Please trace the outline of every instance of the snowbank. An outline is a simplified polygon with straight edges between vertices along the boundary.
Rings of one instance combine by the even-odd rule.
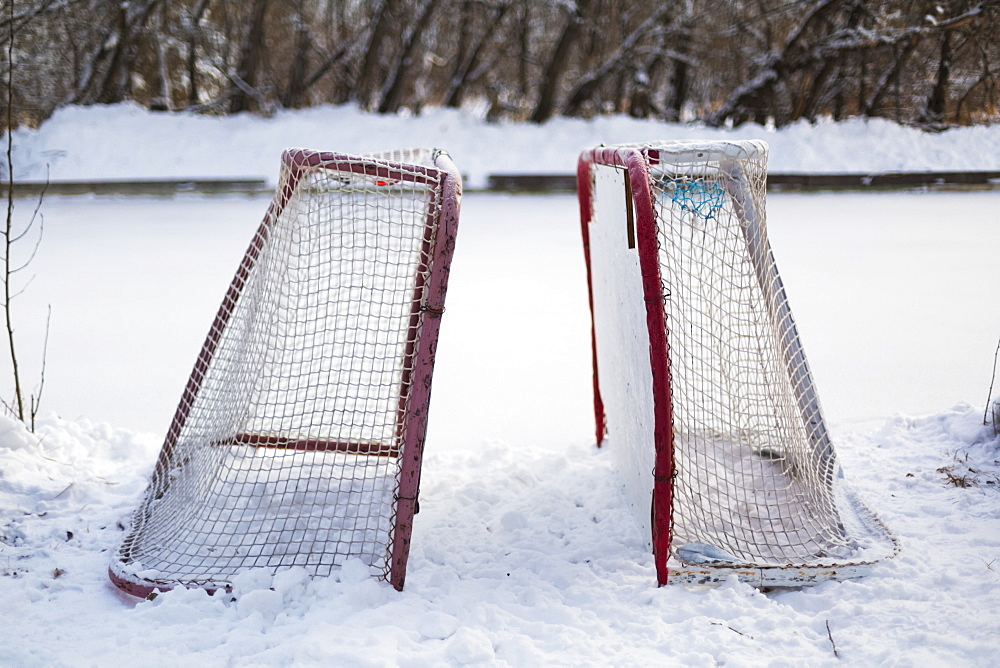
[[[79,180],[145,178],[265,178],[274,183],[281,151],[291,146],[359,153],[415,146],[443,148],[450,152],[470,188],[485,187],[488,174],[531,173],[574,173],[579,152],[588,146],[659,139],[765,138],[771,146],[770,169],[777,173],[831,173],[856,172],[1000,170],[1000,125],[959,128],[933,135],[881,119],[816,123],[799,122],[778,131],[750,124],[729,130],[616,116],[588,120],[557,118],[543,125],[502,123],[489,124],[468,111],[430,108],[419,116],[362,114],[355,106],[320,107],[294,111],[279,111],[272,119],[245,115],[219,117],[182,113],[152,113],[132,104],[110,106],[64,107],[37,130],[17,130],[14,139],[15,179],[24,180],[55,180]]]

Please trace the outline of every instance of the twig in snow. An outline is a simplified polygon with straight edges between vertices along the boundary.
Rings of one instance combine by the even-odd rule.
[[[835,657],[839,659],[840,657],[835,643],[833,639],[831,630],[829,620],[826,620],[826,628],[828,633],[828,637],[832,647],[833,651]]]
[[[74,487],[75,483],[71,482],[69,485],[51,499],[52,500],[58,499],[60,497],[72,488]]]
[[[728,629],[744,637],[746,637],[752,640],[754,636],[751,636],[736,629],[729,625],[725,625]],[[710,622],[710,624],[719,626],[723,626],[724,624],[720,622]]]

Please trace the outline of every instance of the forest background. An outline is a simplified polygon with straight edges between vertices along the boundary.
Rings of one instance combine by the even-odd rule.
[[[491,121],[545,121],[556,115],[587,118],[610,113],[727,127],[750,122],[779,127],[805,118],[881,117],[931,130],[997,121],[1000,98],[1000,0],[488,0],[4,0],[0,17],[2,126],[37,126],[61,106],[135,102],[154,110],[271,114],[279,109],[350,103],[378,113],[419,113],[424,106],[477,108]]]

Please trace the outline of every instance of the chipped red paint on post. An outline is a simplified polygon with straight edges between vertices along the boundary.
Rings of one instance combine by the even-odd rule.
[[[462,188],[460,175],[449,157],[443,153],[435,159],[442,182],[441,202],[431,202],[428,209],[424,251],[427,272],[419,272],[427,279],[419,279],[415,291],[422,294],[419,301],[415,300],[408,339],[407,355],[400,401],[407,403],[406,418],[401,423],[402,444],[397,505],[391,545],[389,582],[398,590],[403,589],[411,537],[413,517],[417,510],[422,457],[431,391],[431,382],[437,347],[440,323],[444,310],[451,261],[457,236]],[[440,213],[433,210],[436,205],[441,207]]]

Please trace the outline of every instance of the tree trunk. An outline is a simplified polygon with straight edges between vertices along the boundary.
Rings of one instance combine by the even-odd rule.
[[[121,3],[118,17],[117,40],[111,58],[95,100],[99,104],[111,104],[126,100],[130,92],[130,75],[137,55],[138,47],[136,40],[154,10],[158,8],[161,0],[147,0],[144,6],[140,4],[134,13],[129,12],[135,6],[128,3]]]
[[[128,4],[122,3],[119,7],[117,19],[117,43],[111,54],[110,62],[107,68],[106,73],[95,101],[100,104],[113,104],[124,100],[127,91],[128,81],[128,72],[126,68],[127,52],[131,47],[131,32],[128,17]]]
[[[618,47],[599,65],[583,74],[567,97],[567,101],[562,108],[562,112],[567,115],[578,115],[586,102],[592,98],[601,84],[605,82],[611,75],[628,71],[634,74],[640,66],[635,63],[637,46],[641,40],[655,30],[666,14],[664,9],[655,12],[623,39]],[[646,69],[647,77],[645,81],[647,102],[651,105],[648,95],[648,73],[651,67]]]
[[[461,88],[460,82],[464,71],[468,71],[468,64],[470,48],[470,33],[472,29],[475,3],[471,0],[462,0],[458,28],[458,42],[449,79],[449,87],[445,95],[445,106],[456,109],[460,104],[452,101],[456,97],[460,98],[461,94],[455,92]],[[484,35],[481,39],[485,39]]]
[[[577,0],[575,8],[570,12],[550,61],[544,72],[538,100],[530,120],[535,123],[542,123],[551,118],[554,113],[558,89],[564,74],[568,68],[572,49],[581,32],[582,24],[589,0]]]
[[[653,105],[649,95],[648,74],[644,71],[639,71],[633,77],[632,91],[629,102],[628,111],[629,115],[634,118],[648,118],[651,114],[653,110]]]
[[[393,37],[391,31],[393,24],[393,15],[397,10],[399,0],[385,0],[379,9],[374,21],[374,25],[359,75],[354,88],[356,98],[362,108],[369,109],[375,106],[377,102],[376,97],[381,90],[382,75],[379,71],[380,67],[380,60],[384,57],[385,45],[389,43]]]
[[[689,88],[689,65],[684,59],[673,59],[673,70],[670,87],[670,104],[666,116],[666,120],[673,122],[681,122],[683,110]]]
[[[302,0],[295,0],[292,18],[294,22],[294,51],[292,57],[292,61],[288,76],[288,83],[282,98],[282,105],[287,108],[299,108],[305,105],[306,82],[309,50],[311,41],[309,28],[302,11],[303,7]]]
[[[505,3],[494,8],[494,12],[492,17],[475,45],[467,45],[462,56],[462,61],[456,63],[445,98],[445,106],[452,108],[459,108],[470,79],[477,71],[482,60],[484,49],[488,39],[501,23],[510,5]]]
[[[160,0],[147,0],[143,2],[117,4],[118,11],[103,31],[91,42],[97,46],[83,59],[80,76],[66,100],[78,104],[100,104],[121,102],[127,98],[130,89],[129,82],[138,49],[135,38],[145,25],[151,14],[160,4]]]
[[[155,51],[156,66],[154,71],[155,81],[153,85],[155,92],[152,96],[149,105],[151,110],[158,111],[171,111],[173,107],[172,98],[171,80],[169,71],[167,47],[163,38],[163,31],[162,18],[163,10],[162,5],[153,18],[153,29],[150,35]]]
[[[813,120],[817,113],[828,90],[828,83],[836,69],[836,63],[832,60],[828,60],[823,63],[818,72],[813,72],[804,80],[800,94],[794,102],[792,112],[789,120],[793,122],[802,118]]]
[[[882,115],[879,111],[884,105],[887,96],[897,84],[901,73],[904,69],[907,62],[919,43],[919,39],[914,37],[903,41],[900,48],[894,45],[894,56],[890,66],[885,70],[874,86],[870,98],[864,101],[862,116],[877,116]]]
[[[235,75],[237,79],[235,83],[230,101],[230,113],[239,113],[259,109],[259,97],[256,92],[259,69],[264,56],[265,42],[265,18],[269,0],[254,0],[251,16],[251,22],[240,53],[240,59]]]
[[[944,30],[940,37],[940,55],[934,87],[927,101],[926,107],[920,117],[921,122],[931,125],[940,125],[944,122],[947,102],[947,95],[950,82],[953,55],[952,42],[952,34],[950,30]]]
[[[424,5],[418,18],[407,39],[401,55],[386,88],[385,94],[378,108],[378,113],[397,113],[402,106],[405,87],[411,80],[411,74],[414,68],[416,50],[438,4],[440,0],[427,0]]]
[[[187,63],[188,87],[187,102],[189,106],[196,106],[199,102],[198,76],[197,63],[197,52],[200,35],[199,25],[207,8],[208,0],[199,0],[190,14],[190,23],[187,44]]]
[[[528,71],[528,65],[531,59],[531,38],[530,34],[531,6],[530,0],[521,0],[520,29],[518,33],[519,56],[518,63],[518,80],[519,98],[524,99],[528,97],[530,85]]]

